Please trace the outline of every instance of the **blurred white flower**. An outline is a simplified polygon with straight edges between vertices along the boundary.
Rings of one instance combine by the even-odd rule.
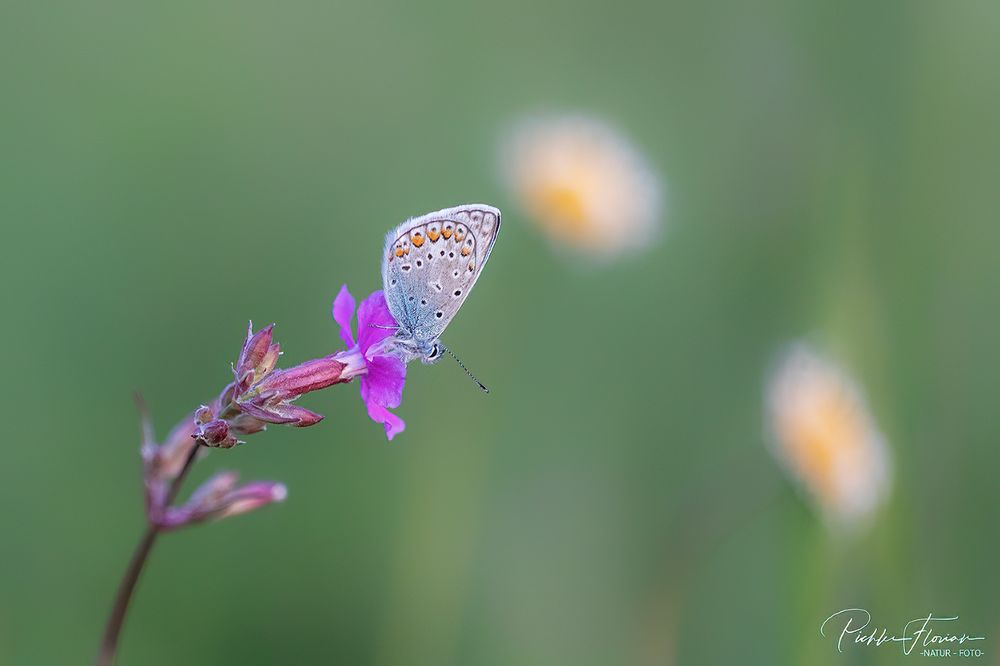
[[[598,257],[614,257],[623,251],[646,248],[654,239],[659,227],[663,197],[659,180],[637,149],[614,128],[600,121],[582,116],[551,116],[521,121],[507,137],[502,150],[504,177],[523,211],[546,232],[555,244],[570,247]]]
[[[858,387],[844,371],[803,344],[796,344],[783,355],[768,384],[766,401],[774,455],[782,465],[813,499],[832,526],[852,528],[862,525],[888,494],[890,486],[890,461],[886,444],[875,424]]]

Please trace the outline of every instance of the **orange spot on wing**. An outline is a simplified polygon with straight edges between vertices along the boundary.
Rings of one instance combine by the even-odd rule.
[[[431,241],[432,242],[436,242],[440,236],[440,232],[432,230],[428,230],[427,234]]]
[[[395,252],[395,256],[398,257],[402,257],[404,254],[404,250],[401,248],[397,248]]]
[[[441,233],[446,240],[451,238],[453,231],[449,229],[445,228]]]
[[[470,253],[470,249],[466,246],[461,249],[461,255],[464,256],[468,256]]]
[[[413,235],[412,241],[413,245],[417,247],[421,247],[424,242],[424,238],[420,233]]]

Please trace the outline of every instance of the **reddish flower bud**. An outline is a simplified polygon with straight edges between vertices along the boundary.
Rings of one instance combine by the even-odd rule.
[[[214,419],[214,410],[206,405],[202,405],[194,412],[194,422],[198,425],[202,425],[206,424]]]
[[[193,493],[189,500],[181,506],[168,508],[158,523],[163,529],[174,529],[211,519],[218,519],[247,512],[273,502],[283,501],[287,495],[287,489],[283,484],[272,482],[252,482],[237,488],[238,475],[234,472],[222,472],[212,477]]]
[[[245,341],[237,362],[236,368],[239,374],[251,369],[256,369],[267,354],[272,344],[273,324],[266,327],[257,333],[253,333],[251,320],[248,325]]]
[[[266,429],[267,423],[256,418],[246,413],[241,413],[229,421],[231,432],[244,435],[254,434]]]
[[[252,322],[250,322],[242,350],[234,367],[234,371],[237,392],[245,392],[251,386],[260,381],[272,371],[280,355],[280,345],[272,343],[273,331],[273,324],[266,327],[254,335],[252,329]]]
[[[307,409],[284,402],[278,399],[266,399],[259,397],[239,405],[246,413],[254,418],[267,423],[292,425],[296,427],[305,427],[313,425],[321,421],[324,417]]]
[[[195,443],[193,436],[195,426],[191,418],[187,416],[174,427],[157,450],[154,465],[163,479],[174,479],[180,472]]]
[[[172,430],[162,444],[156,444],[151,421],[141,396],[136,395],[136,403],[140,413],[143,435],[141,447],[141,454],[144,465],[144,475],[149,480],[170,481],[178,475],[194,443],[193,436],[195,425],[190,417],[185,417]]]
[[[279,353],[278,343],[272,343],[272,326],[256,334],[249,330],[238,362],[234,369],[236,380],[230,392],[223,391],[224,404],[230,404],[247,418],[237,425],[234,417],[229,419],[231,427],[238,432],[249,434],[261,430],[266,423],[290,425],[304,427],[317,423],[324,417],[309,410],[289,404],[301,395],[349,380],[355,375],[346,373],[348,364],[333,356],[308,361],[288,369],[273,369]]]
[[[162,444],[157,444],[154,439],[152,426],[141,397],[136,396],[143,425],[143,439],[141,447],[145,493],[146,512],[150,521],[155,521],[161,513],[170,484],[180,473],[197,443],[193,437],[197,427],[191,415],[181,420],[169,434]]]
[[[283,483],[263,481],[265,482],[252,482],[236,489],[228,494],[221,503],[225,506],[213,517],[217,519],[237,515],[251,511],[271,503],[284,501],[287,497],[287,488]]]
[[[194,433],[194,438],[208,446],[222,448],[231,448],[239,443],[237,439],[231,435],[229,422],[221,419],[216,419],[204,424],[198,425]]]
[[[287,424],[298,428],[317,424],[323,417],[305,408],[293,406],[291,402],[306,393],[328,387],[336,383],[349,381],[365,367],[360,354],[347,355],[341,354],[308,361],[288,369],[274,369],[280,354],[280,347],[273,339],[273,324],[254,334],[251,323],[236,363],[233,367],[235,381],[226,386],[216,400],[209,405],[203,405],[195,412],[190,436],[210,447],[231,448],[240,442],[235,435],[250,435],[265,429],[267,424]]]
[[[326,357],[305,362],[288,370],[278,370],[272,373],[257,385],[256,389],[262,392],[276,392],[285,400],[292,400],[303,394],[324,388],[341,381],[342,372],[346,366],[341,362],[330,357]]]

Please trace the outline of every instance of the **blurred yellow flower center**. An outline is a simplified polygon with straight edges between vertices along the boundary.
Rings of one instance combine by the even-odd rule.
[[[530,205],[533,216],[543,224],[552,227],[552,231],[559,233],[567,233],[581,240],[586,240],[594,236],[595,231],[587,214],[586,204],[579,188],[566,185],[551,185],[538,188],[532,193]]]
[[[839,481],[837,464],[841,461],[848,463],[848,468],[860,463],[862,443],[865,436],[864,428],[850,402],[843,394],[830,394],[817,397],[818,401],[806,409],[784,415],[779,427],[790,456],[799,468],[802,475],[810,479],[817,493],[828,501],[837,502],[843,489]]]
[[[660,211],[660,189],[656,178],[649,169],[642,155],[612,127],[592,119],[568,116],[526,123],[508,140],[506,169],[511,186],[528,216],[558,244],[587,251],[594,256],[611,257],[625,250],[645,247],[655,231]]]

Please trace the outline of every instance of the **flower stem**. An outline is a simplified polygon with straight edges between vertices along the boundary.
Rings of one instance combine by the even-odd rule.
[[[111,666],[114,660],[120,635],[133,593],[142,571],[161,528],[153,522],[149,522],[143,535],[132,556],[131,560],[119,586],[112,611],[107,622],[96,661],[96,666]],[[196,443],[191,449],[181,471],[173,481],[167,493],[164,504],[164,508],[173,502],[183,481],[196,458],[197,454],[201,447],[201,443]]]
[[[144,565],[159,533],[159,529],[155,525],[149,524],[139,544],[136,548],[125,574],[119,586],[113,609],[106,626],[99,653],[96,662],[97,666],[109,666],[113,663],[119,637],[133,592]]]

